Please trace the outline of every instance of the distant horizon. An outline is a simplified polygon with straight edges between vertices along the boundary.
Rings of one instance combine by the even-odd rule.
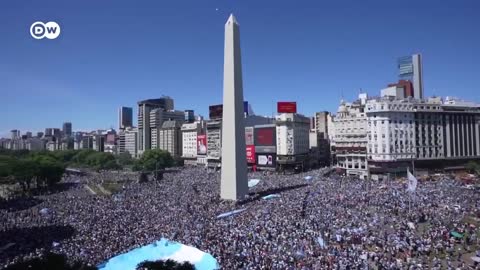
[[[234,13],[240,24],[244,91],[245,100],[249,101],[257,115],[271,116],[275,111],[277,101],[297,101],[299,113],[311,117],[317,110],[335,113],[341,98],[352,102],[361,90],[371,96],[379,96],[381,88],[398,81],[397,62],[398,57],[422,53],[425,97],[438,96],[453,96],[467,101],[480,102],[480,92],[477,85],[480,41],[476,26],[480,24],[480,17],[475,13],[480,7],[480,2],[468,0],[453,4],[446,4],[428,0],[415,4],[415,8],[408,8],[409,0],[399,3],[372,2],[368,4],[351,1],[347,3],[320,3],[308,0],[292,3],[288,1],[213,1],[206,4],[191,0],[173,2],[143,1],[139,4],[121,0],[114,4],[85,1],[81,3],[67,3],[57,0],[26,4],[8,1],[0,3],[0,32],[4,33],[0,47],[0,87],[2,94],[0,137],[8,137],[11,129],[36,133],[50,127],[61,128],[62,122],[71,121],[75,131],[118,128],[118,107],[132,107],[135,124],[137,113],[136,101],[170,95],[175,101],[175,109],[184,110],[191,109],[207,118],[209,105],[222,103],[223,55],[223,28],[229,14]],[[56,21],[63,31],[55,40],[36,40],[30,36],[29,27],[35,21]]]

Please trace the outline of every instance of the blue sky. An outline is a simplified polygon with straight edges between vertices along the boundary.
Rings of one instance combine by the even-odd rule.
[[[257,114],[271,115],[277,101],[297,101],[299,112],[308,115],[321,110],[335,110],[342,95],[348,100],[354,99],[361,88],[374,96],[387,84],[397,80],[396,59],[400,56],[420,52],[423,56],[425,95],[455,96],[480,102],[480,93],[477,81],[480,76],[480,31],[480,1],[301,1],[240,0],[110,1],[0,1],[0,135],[13,128],[36,131],[49,127],[61,127],[63,121],[72,121],[74,130],[84,130],[117,127],[117,110],[119,106],[135,106],[138,100],[168,95],[174,98],[177,109],[192,109],[207,116],[208,106],[222,102],[223,42],[224,24],[231,12],[235,14],[240,24],[245,97],[252,105]],[[55,21],[61,25],[62,33],[57,40],[34,40],[29,33],[29,26],[36,21]]]

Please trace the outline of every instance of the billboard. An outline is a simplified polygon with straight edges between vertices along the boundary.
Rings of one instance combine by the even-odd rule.
[[[217,105],[213,105],[209,106],[209,118],[212,119],[220,119],[222,118],[223,110],[223,105],[221,104]]]
[[[255,146],[253,145],[247,145],[246,148],[246,155],[247,163],[251,164],[255,164]]]
[[[213,105],[209,106],[209,118],[212,119],[220,119],[222,118],[223,110],[223,104],[219,104],[217,105]],[[244,112],[248,117],[249,113],[249,106],[248,101],[244,101],[243,105],[244,111]]]
[[[297,107],[296,102],[277,102],[277,112],[280,113],[296,113],[297,111]]]
[[[204,135],[197,135],[197,154],[200,155],[207,155],[207,139],[206,135],[202,134]]]
[[[254,131],[255,135],[255,145],[258,146],[276,146],[276,127],[272,126],[273,127],[256,127]]]
[[[252,127],[245,127],[245,139],[246,145],[254,145],[254,128]]]
[[[257,166],[262,167],[275,167],[276,165],[276,154],[257,154]]]

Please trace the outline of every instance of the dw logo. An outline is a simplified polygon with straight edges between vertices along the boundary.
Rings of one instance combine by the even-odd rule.
[[[53,39],[57,38],[60,34],[60,26],[55,22],[49,22],[45,23],[38,21],[32,24],[30,28],[30,33],[33,38],[38,39],[42,39],[45,37],[49,39]]]

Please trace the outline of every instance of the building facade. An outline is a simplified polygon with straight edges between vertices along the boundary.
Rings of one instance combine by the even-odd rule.
[[[411,170],[415,167],[438,169],[454,165],[465,164],[467,160],[475,159],[479,157],[480,152],[478,147],[480,143],[479,128],[480,105],[448,99],[444,102],[441,98],[432,98],[425,100],[406,99],[398,100],[385,97],[369,101],[366,108],[368,119],[368,150],[369,168],[372,174],[382,174],[396,172],[405,172],[407,168]]]
[[[422,59],[420,54],[415,54],[410,56],[406,56],[398,58],[398,65],[399,79],[409,81],[413,84],[413,97],[416,99],[424,99],[423,84],[423,76],[422,63]]]
[[[138,152],[138,132],[137,128],[127,128],[124,130],[125,144],[125,152],[130,154],[133,158],[135,158],[139,157]]]
[[[150,113],[150,127],[151,141],[150,146],[151,144],[151,149],[160,149],[159,140],[159,135],[164,123],[167,121],[175,121],[180,124],[183,124],[185,117],[184,111],[176,111],[174,110],[170,111],[166,111],[161,108],[156,108],[158,109],[153,109]]]
[[[151,149],[151,111],[155,109],[162,109],[165,111],[173,110],[174,104],[173,100],[169,97],[164,97],[156,99],[151,99],[140,101],[138,103],[138,151],[137,149],[138,155],[142,155],[145,150]],[[157,127],[161,127],[160,123]]]
[[[182,153],[182,140],[181,127],[183,122],[183,118],[182,121],[178,121],[170,120],[164,122],[161,129],[159,130],[158,137],[158,149],[164,150],[169,152],[172,156],[176,158],[181,157]]]
[[[72,136],[72,123],[70,122],[64,122],[63,125],[62,131],[63,135],[68,137]]]
[[[276,116],[276,144],[277,164],[280,170],[291,165],[300,165],[302,166],[308,155],[309,151],[309,140],[310,122],[309,118],[297,113],[281,113]]]
[[[365,107],[368,97],[364,94],[360,94],[359,99],[352,103],[347,103],[342,100],[337,112],[336,116],[332,118],[332,123],[334,130],[334,135],[331,142],[332,156],[336,168],[342,171],[347,175],[353,175],[358,176],[363,179],[367,179],[369,176],[367,156],[367,117],[365,111]]]
[[[210,120],[206,122],[207,152],[207,167],[221,167],[221,147],[222,139],[221,141],[222,131],[221,133],[222,122],[220,118],[215,120]]]
[[[133,108],[129,107],[123,107],[123,106],[119,108],[119,116],[118,120],[119,126],[119,130],[122,130],[128,127],[132,127],[133,125]]]
[[[328,118],[330,114],[329,112],[323,111],[324,112],[319,112],[315,113],[315,125],[314,129],[315,129],[318,134],[319,132],[320,137],[323,138],[327,139],[328,137]]]
[[[198,138],[198,134],[204,134],[205,130],[205,123],[203,120],[198,122],[190,123],[186,123],[182,125],[181,129],[182,137],[182,158],[185,160],[185,164],[192,165],[196,165],[197,161]]]

